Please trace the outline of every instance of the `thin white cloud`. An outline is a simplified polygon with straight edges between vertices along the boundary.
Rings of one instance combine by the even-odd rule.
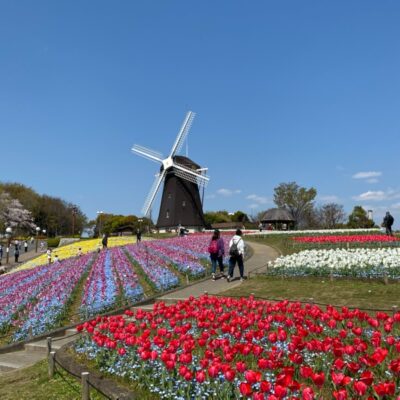
[[[359,201],[380,201],[387,200],[388,198],[387,194],[383,191],[368,191],[356,196],[354,196],[353,199]]]
[[[246,199],[251,200],[255,203],[261,205],[270,203],[268,198],[264,196],[260,196],[255,194],[251,194],[246,197]]]
[[[254,203],[250,204],[249,204],[248,208],[252,209],[256,209],[260,208],[260,204]]]
[[[335,195],[320,195],[322,196],[318,196],[318,200],[324,203],[330,203],[337,202],[339,201],[339,197]]]
[[[382,174],[382,172],[376,171],[370,171],[366,172],[359,172],[353,175],[352,178],[355,179],[368,179],[380,177]]]
[[[378,179],[374,178],[369,178],[371,179],[366,179],[366,182],[369,183],[377,183],[378,181]]]
[[[392,200],[400,198],[400,192],[396,190],[390,189],[386,190],[388,191],[381,191],[383,190],[375,191],[369,191],[359,194],[361,195],[355,196],[354,195],[353,200],[360,201],[379,201]]]
[[[238,189],[234,190],[223,188],[217,190],[217,194],[222,195],[220,196],[228,197],[234,195],[232,194],[237,194],[241,193],[241,190]]]

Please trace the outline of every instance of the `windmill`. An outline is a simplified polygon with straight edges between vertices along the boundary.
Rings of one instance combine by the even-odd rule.
[[[148,216],[161,185],[164,181],[164,185],[157,224],[157,228],[174,228],[180,225],[193,228],[201,228],[205,227],[205,223],[199,191],[199,187],[205,187],[210,178],[206,176],[207,168],[202,168],[196,163],[187,157],[178,155],[186,139],[196,113],[189,111],[186,116],[168,157],[163,159],[162,154],[147,148],[135,144],[132,149],[134,153],[157,163],[161,164],[159,172],[147,197],[142,210],[143,216]]]

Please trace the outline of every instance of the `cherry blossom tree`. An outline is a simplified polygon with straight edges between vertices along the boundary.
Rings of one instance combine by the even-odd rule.
[[[8,225],[16,232],[20,231],[29,232],[34,230],[36,226],[33,221],[32,217],[31,212],[25,209],[22,205],[19,200],[13,198],[6,192],[2,192],[0,195],[0,224],[4,230]]]

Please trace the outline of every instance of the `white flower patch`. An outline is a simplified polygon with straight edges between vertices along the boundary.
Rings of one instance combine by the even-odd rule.
[[[400,248],[393,248],[371,249],[359,248],[357,249],[340,249],[318,250],[307,250],[294,254],[277,258],[274,262],[269,262],[269,273],[275,275],[300,276],[312,275],[317,276],[325,276],[329,275],[338,276],[346,276],[368,278],[377,278],[385,276],[394,279],[400,279]]]

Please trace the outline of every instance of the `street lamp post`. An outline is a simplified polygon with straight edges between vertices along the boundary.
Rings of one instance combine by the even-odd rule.
[[[74,235],[75,223],[76,215],[78,212],[78,211],[77,207],[73,207],[72,210],[72,238]]]
[[[36,249],[35,251],[37,254],[38,250],[38,235],[40,231],[40,227],[36,227]]]
[[[11,243],[12,229],[11,227],[7,227],[5,231],[5,235],[7,239],[6,259],[6,266],[9,262],[10,245]]]
[[[104,213],[104,211],[97,211],[97,215],[99,216],[99,237],[101,237],[102,223],[102,216]]]

